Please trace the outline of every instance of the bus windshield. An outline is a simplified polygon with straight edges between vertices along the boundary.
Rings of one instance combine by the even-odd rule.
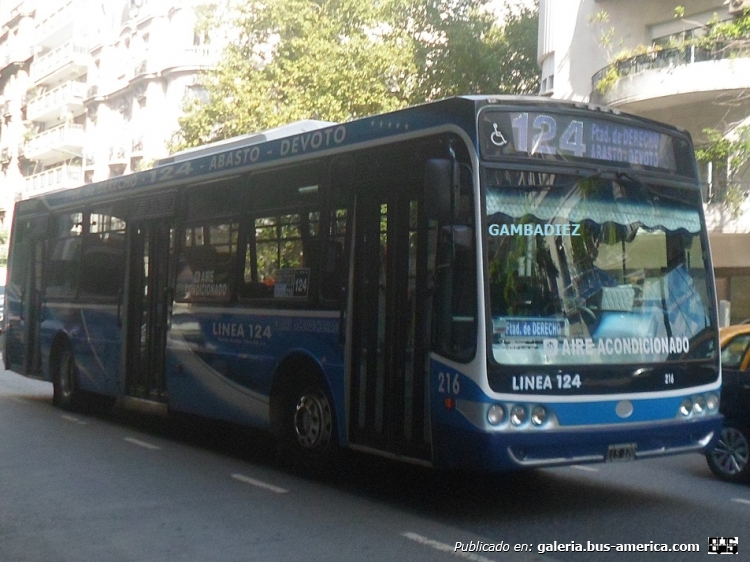
[[[562,365],[636,363],[656,363],[680,359],[712,357],[715,352],[710,307],[714,306],[709,289],[706,250],[702,233],[699,193],[653,184],[646,185],[623,173],[608,179],[597,173],[587,177],[484,168],[487,225],[486,235],[491,321],[492,360],[504,365]]]

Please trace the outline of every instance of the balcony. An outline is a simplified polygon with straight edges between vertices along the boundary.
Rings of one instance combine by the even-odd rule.
[[[20,65],[25,61],[32,57],[33,53],[30,45],[13,45],[15,46],[5,48],[0,54],[0,70],[12,64]]]
[[[58,81],[68,78],[74,78],[86,72],[88,68],[89,56],[88,48],[71,41],[37,57],[31,65],[30,76],[35,85],[45,81]]]
[[[123,165],[128,163],[128,161],[125,148],[122,146],[109,146],[109,152],[108,165]]]
[[[76,156],[80,156],[84,142],[84,125],[69,123],[52,128],[34,136],[25,144],[24,153],[26,158],[45,162],[52,162]]]
[[[77,187],[82,184],[83,175],[81,166],[66,165],[62,165],[25,178],[25,196],[27,197],[61,189],[65,189]]]
[[[660,120],[680,124],[688,129],[699,138],[704,127],[714,127],[723,120],[731,122],[747,116],[738,103],[733,108],[730,103],[750,87],[750,38],[731,41],[717,41],[709,47],[693,45],[657,50],[619,61],[600,70],[592,78],[592,101]]]
[[[38,121],[45,122],[65,114],[79,115],[83,112],[87,88],[85,83],[70,81],[58,87],[35,97],[28,102],[27,109],[27,119],[34,121]]]
[[[148,61],[145,59],[133,67],[133,76],[136,77],[140,75],[144,74],[148,72]]]
[[[74,24],[77,18],[81,16],[79,8],[85,7],[84,3],[79,0],[70,0],[58,8],[55,4],[51,2],[47,5],[54,9],[45,13],[37,13],[36,36],[36,44],[45,47],[52,47],[72,37],[74,32]],[[86,21],[82,17],[80,21]]]
[[[216,65],[219,61],[222,53],[221,49],[214,46],[197,46],[183,49],[178,49],[171,51],[165,51],[149,59],[148,67],[150,72],[162,71],[174,68],[190,67],[195,68],[211,67]]]

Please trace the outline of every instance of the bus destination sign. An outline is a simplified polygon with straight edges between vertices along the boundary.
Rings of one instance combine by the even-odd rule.
[[[483,158],[491,159],[521,156],[562,160],[586,159],[628,167],[678,173],[678,154],[688,147],[686,142],[676,137],[646,128],[637,123],[631,124],[618,120],[572,114],[559,113],[486,111],[480,115],[480,146]],[[690,175],[691,171],[685,170],[683,175]]]

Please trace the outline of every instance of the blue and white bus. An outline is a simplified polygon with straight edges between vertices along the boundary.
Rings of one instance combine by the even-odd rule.
[[[718,409],[721,380],[714,281],[693,149],[689,135],[672,127],[601,108],[537,98],[478,96],[453,98],[341,124],[316,123],[249,136],[175,155],[152,169],[18,202],[14,214],[4,327],[6,368],[54,383],[54,403],[67,410],[84,406],[93,399],[146,404],[171,412],[184,412],[267,429],[301,460],[322,463],[331,451],[345,447],[437,467],[494,471],[635,459],[708,449],[722,424]]]

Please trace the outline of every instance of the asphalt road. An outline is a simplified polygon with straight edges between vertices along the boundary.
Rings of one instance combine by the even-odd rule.
[[[446,474],[363,455],[347,455],[339,467],[327,474],[310,477],[278,463],[272,442],[264,435],[233,426],[192,419],[172,420],[119,411],[103,415],[65,413],[51,406],[51,384],[0,371],[0,561],[202,561],[298,560],[313,561],[404,560],[542,561],[637,560],[673,561],[705,560],[709,537],[738,536],[741,555],[750,551],[750,486],[723,483],[713,477],[699,454],[622,464],[581,466],[506,475]],[[614,550],[618,544],[673,547],[675,543],[699,545],[700,553],[646,551],[622,553]],[[611,548],[608,553],[570,551],[580,548]],[[507,545],[509,552],[492,552],[496,545]],[[457,541],[468,546],[455,551]]]

